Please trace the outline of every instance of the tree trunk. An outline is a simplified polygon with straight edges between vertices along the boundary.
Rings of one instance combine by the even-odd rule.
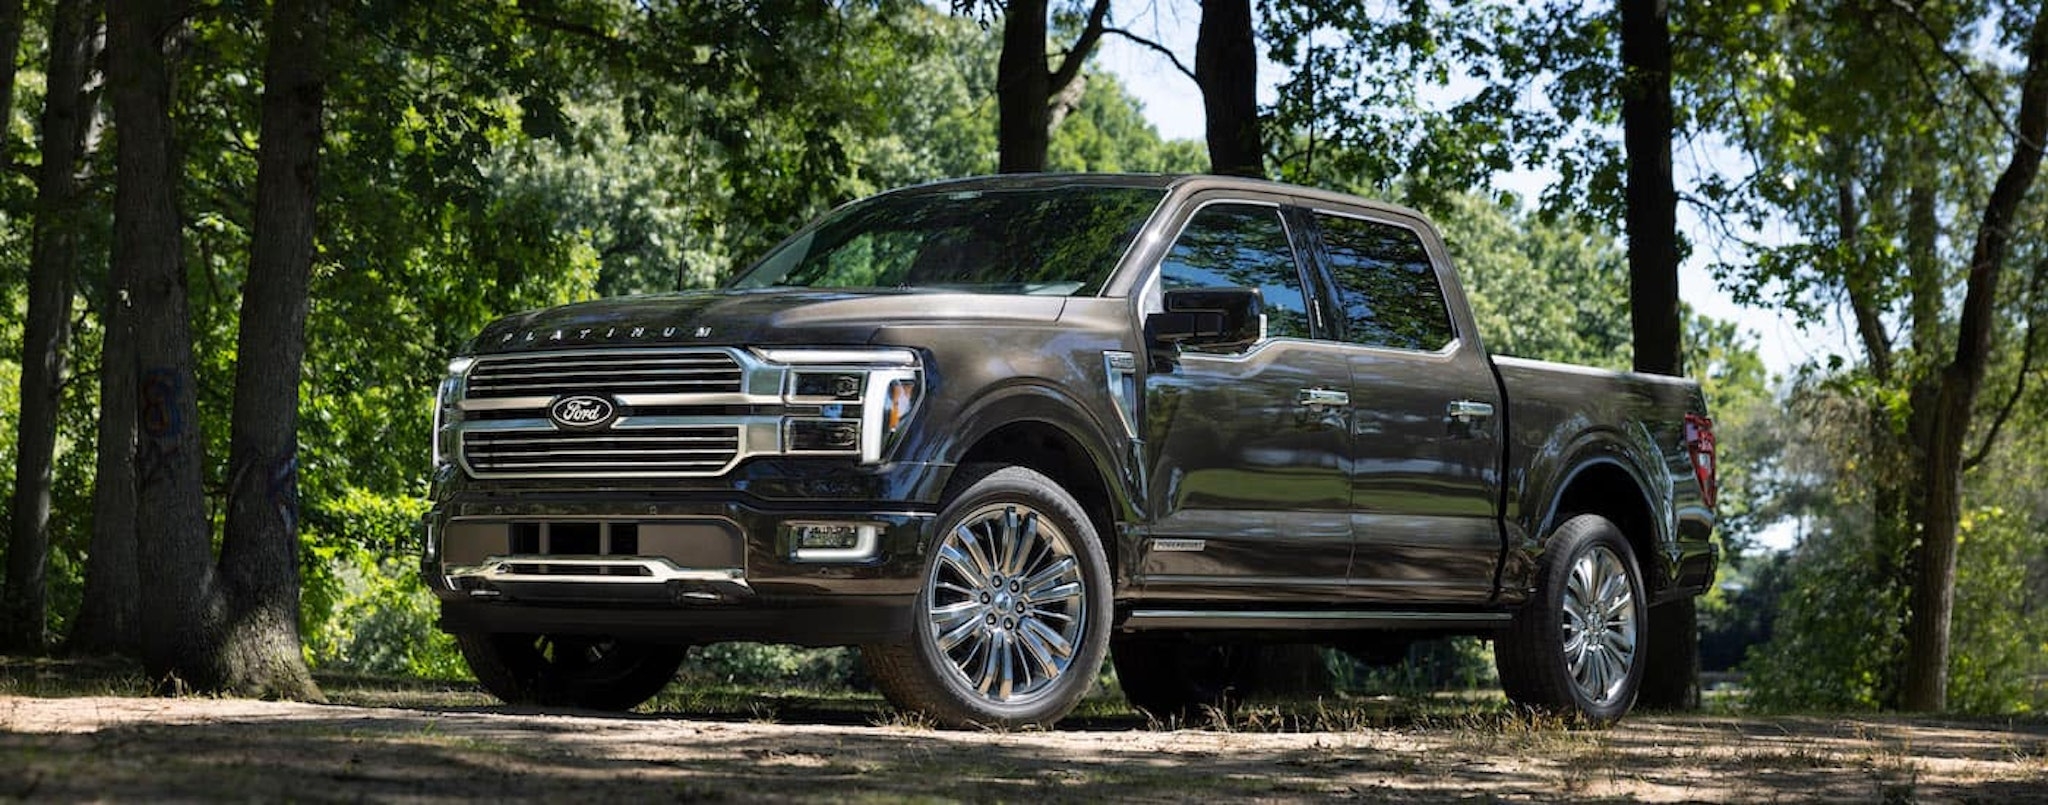
[[[79,183],[76,175],[83,134],[83,92],[91,41],[91,4],[83,0],[61,0],[53,7],[47,75],[48,92],[40,122],[42,163],[39,175],[21,366],[19,427],[12,524],[4,602],[0,617],[0,646],[39,653],[46,648],[46,579],[51,484],[58,411],[65,370],[64,347],[69,337],[73,281],[77,272]]]
[[[137,522],[135,479],[136,422],[135,349],[131,324],[133,295],[122,265],[111,265],[101,305],[102,336],[100,382],[100,419],[92,510],[93,531],[88,552],[82,601],[65,642],[66,652],[82,655],[106,654],[139,655],[139,569],[136,556]]]
[[[11,120],[17,62],[25,18],[24,4],[22,0],[0,0],[0,120]],[[0,165],[11,165],[13,156],[8,139],[0,133]]]
[[[117,263],[110,272],[102,314],[103,331],[100,385],[101,412],[96,477],[92,503],[93,528],[86,568],[83,601],[65,645],[72,654],[119,654],[138,657],[140,641],[140,578],[137,560],[136,437],[136,368],[131,285]]]
[[[170,74],[164,48],[184,10],[180,0],[109,0],[109,83],[117,136],[114,273],[129,277],[138,300],[132,321],[138,379],[137,509],[150,515],[149,527],[138,530],[138,559],[147,570],[141,581],[141,651],[145,672],[164,689],[217,689],[230,675],[219,651],[225,602],[212,558],[210,526],[202,484],[202,444],[196,400],[196,383],[182,251],[181,223],[175,196],[178,181],[170,113]]]
[[[300,699],[321,696],[303,661],[299,630],[298,510],[296,436],[310,276],[315,246],[315,213],[324,95],[327,12],[323,0],[276,0],[268,29],[252,257],[242,302],[230,453],[230,492],[221,567],[235,616],[225,649],[238,675],[235,688]]]
[[[1056,102],[1073,106],[1085,84],[1079,73],[1104,31],[1110,0],[1096,0],[1075,44],[1067,52],[1056,69],[1047,70],[1048,3],[1044,0],[1013,0],[1007,4],[997,82],[999,117],[999,169],[1003,174],[1045,171],[1051,133],[1065,117],[1066,109],[1055,110]],[[1072,97],[1064,96],[1070,88],[1074,90]]]
[[[999,59],[997,85],[999,120],[999,171],[1005,173],[1035,172],[1044,171],[1049,145],[1048,120],[1048,101],[1051,95],[1051,76],[1046,66],[1047,0],[1012,0],[1008,4]]]
[[[1253,32],[1250,0],[1203,0],[1196,52],[1195,77],[1203,95],[1211,173],[1264,178],[1264,146],[1257,105],[1257,53]]]
[[[1674,124],[1671,90],[1671,44],[1666,0],[1621,0],[1622,111],[1627,162],[1626,220],[1635,371],[1669,375],[1683,374],[1677,280],[1676,199],[1672,173],[1671,146]]]
[[[1973,248],[1953,361],[1940,371],[1938,388],[1931,405],[1915,407],[1913,418],[1923,420],[1913,428],[1921,449],[1923,530],[1916,562],[1907,637],[1907,662],[1903,707],[1913,711],[1945,710],[1957,543],[1961,506],[1962,455],[1977,397],[1994,345],[1996,301],[2016,215],[2038,175],[2048,134],[2048,14],[2037,14],[2029,38],[2013,156],[1997,181],[1986,204]]]

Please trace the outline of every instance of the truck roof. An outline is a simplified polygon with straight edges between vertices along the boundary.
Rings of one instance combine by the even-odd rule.
[[[979,176],[942,180],[895,190],[890,193],[918,194],[976,189],[1015,189],[1072,186],[1117,186],[1153,188],[1190,193],[1213,189],[1237,189],[1286,194],[1329,203],[1370,208],[1427,220],[1425,216],[1407,207],[1348,194],[1263,179],[1209,174],[1069,173],[1026,173]]]

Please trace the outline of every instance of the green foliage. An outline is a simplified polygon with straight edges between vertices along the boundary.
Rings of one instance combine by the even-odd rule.
[[[1888,575],[1877,572],[1871,553],[1877,550],[1867,525],[1817,531],[1809,535],[1789,562],[1789,587],[1781,598],[1771,641],[1753,652],[1745,666],[1752,705],[1764,710],[1876,710],[1891,694],[1888,686],[1896,683],[1895,659],[1903,649],[1903,612],[1905,591]]]
[[[1523,102],[1538,70],[1561,64],[1591,63],[1604,41],[1588,37],[1567,60],[1554,51],[1535,51],[1553,32],[1553,20],[1576,20],[1580,10],[1482,2],[1369,4],[1326,0],[1266,5],[1261,37],[1269,46],[1267,56],[1283,68],[1275,103],[1267,110],[1276,179],[1352,189],[1375,195],[1394,195],[1433,211],[1448,195],[1482,189],[1494,175],[1521,164],[1549,162],[1583,134],[1571,128],[1577,115]],[[1560,24],[1554,30],[1576,32],[1581,29]]]
[[[1898,683],[1907,611],[1902,573],[1911,545],[1886,535],[1873,491],[1898,470],[1868,446],[1873,421],[1884,421],[1882,402],[1871,403],[1866,380],[1836,377],[1797,386],[1785,422],[1798,423],[1795,430],[1775,433],[1783,455],[1757,487],[1771,509],[1801,517],[1808,534],[1790,555],[1758,572],[1759,596],[1778,600],[1776,611],[1736,616],[1758,619],[1768,641],[1752,650],[1745,667],[1753,705],[1774,710],[1870,710],[1885,706]],[[2036,480],[2044,470],[2042,405],[2021,406],[1996,457],[1965,477],[1964,499],[1974,501],[1961,522],[1947,702],[1952,710],[1979,713],[2037,712],[2045,705],[2036,680],[2048,665],[2048,537],[2048,509]]]
[[[1842,516],[1835,528],[1810,535],[1789,561],[1789,579],[1769,642],[1753,652],[1746,667],[1753,705],[1766,710],[1874,710],[1886,703],[1903,641],[1904,588],[1881,571],[1871,530]],[[1956,712],[1998,714],[2038,712],[2045,704],[2034,677],[2048,669],[2048,629],[2040,615],[2048,596],[2029,580],[2048,547],[2040,521],[1997,507],[1984,507],[1965,515],[1956,586],[1948,706]]]
[[[1427,695],[1446,690],[1469,690],[1493,687],[1497,682],[1492,645],[1483,638],[1462,636],[1416,640],[1391,664],[1375,664],[1338,650],[1324,649],[1323,657],[1336,691],[1357,695],[1391,695],[1410,696]]]
[[[1783,552],[1770,552],[1740,564],[1723,563],[1715,587],[1699,600],[1701,669],[1708,672],[1723,672],[1737,670],[1747,657],[1751,648],[1768,642],[1772,637],[1785,586],[1788,554]]]
[[[723,643],[694,649],[680,671],[683,678],[694,683],[736,685],[782,690],[793,688],[805,690],[872,690],[857,650],[848,648],[808,649],[789,646],[751,643]]]
[[[437,629],[438,603],[422,584],[416,560],[342,546],[313,544],[307,546],[304,578],[302,628],[306,658],[313,667],[385,675],[406,675],[438,679],[466,678],[469,672],[451,637]]]
[[[1952,638],[1954,649],[1948,684],[1948,705],[1961,712],[1989,713],[2034,712],[2047,705],[2031,676],[2048,670],[2048,625],[2040,615],[2048,601],[2028,589],[2029,561],[2048,556],[2048,532],[2025,513],[1987,505],[1966,514],[1962,520]]]
[[[434,678],[461,678],[468,673],[451,637],[437,630],[438,604],[419,579],[416,536],[425,501],[409,497],[386,497],[352,488],[314,511],[318,519],[307,522],[300,538],[303,552],[301,626],[307,659],[313,666],[375,674],[401,674]]]
[[[1492,353],[1624,369],[1630,365],[1632,338],[1628,322],[1625,256],[1610,235],[1586,232],[1564,224],[1547,222],[1510,205],[1501,205],[1474,195],[1455,194],[1445,197],[1437,222],[1465,287],[1481,336]]]
[[[1093,72],[1078,79],[1088,82],[1078,108],[1055,130],[1048,151],[1048,168],[1057,171],[1160,173],[1198,173],[1206,170],[1209,158],[1203,144],[1191,140],[1163,141],[1143,116],[1142,110],[1113,76]]]

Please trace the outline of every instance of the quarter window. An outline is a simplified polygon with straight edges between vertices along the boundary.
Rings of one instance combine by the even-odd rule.
[[[1316,216],[1344,318],[1344,339],[1355,344],[1409,350],[1436,351],[1454,338],[1442,289],[1423,243],[1415,231],[1396,225],[1332,215]]]
[[[1202,208],[1188,223],[1160,268],[1162,291],[1183,288],[1256,287],[1262,292],[1268,337],[1310,337],[1310,327],[1301,279],[1284,223],[1277,208],[1235,204],[1219,204]]]

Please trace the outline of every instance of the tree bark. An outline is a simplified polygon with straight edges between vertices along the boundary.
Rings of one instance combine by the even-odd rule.
[[[140,580],[137,560],[135,348],[131,323],[133,315],[131,285],[120,264],[110,267],[101,305],[102,343],[99,383],[100,417],[92,508],[93,530],[88,550],[82,601],[64,645],[67,652],[80,655],[111,654],[139,656]]]
[[[303,365],[310,274],[315,250],[316,205],[325,85],[326,6],[323,0],[276,0],[267,36],[254,235],[250,268],[243,294],[230,452],[230,490],[221,565],[235,616],[224,647],[238,675],[233,687],[303,700],[321,696],[303,661],[299,630],[297,435],[300,375]]]
[[[1052,107],[1056,97],[1076,83],[1081,69],[1104,31],[1110,0],[1096,0],[1080,35],[1056,69],[1047,69],[1048,0],[1011,0],[1007,5],[998,67],[999,171],[1007,174],[1045,171],[1050,137],[1064,113],[1055,113]]]
[[[202,449],[184,267],[181,222],[175,195],[179,179],[170,114],[171,87],[165,47],[184,11],[182,0],[109,0],[109,86],[117,131],[114,272],[131,278],[137,299],[132,324],[136,347],[138,416],[137,509],[150,515],[149,527],[138,531],[138,559],[147,570],[141,582],[141,653],[145,672],[166,690],[219,688],[230,675],[218,650],[226,606],[212,557],[210,526],[202,484]]]
[[[1986,203],[1973,247],[1954,357],[1942,370],[1930,405],[1914,407],[1914,427],[1925,484],[1922,489],[1923,536],[1914,562],[1916,582],[1910,597],[1912,611],[1907,630],[1907,662],[1902,705],[1912,711],[1945,710],[1964,448],[1977,397],[1992,352],[1998,287],[2011,243],[2015,216],[2038,176],[2048,135],[2048,14],[2037,14],[2029,36],[2014,151]]]
[[[999,57],[997,86],[999,121],[999,171],[1005,173],[1036,172],[1044,170],[1049,145],[1047,100],[1050,96],[1050,75],[1046,67],[1047,0],[1010,0],[1005,17],[1002,48]]]
[[[1635,371],[1669,375],[1683,374],[1677,279],[1676,193],[1673,184],[1671,150],[1674,122],[1671,94],[1671,43],[1666,0],[1621,0],[1622,111],[1627,162],[1626,221],[1630,275],[1630,301]]]
[[[0,120],[11,120],[17,62],[25,19],[24,0],[0,0]],[[5,135],[0,133],[0,166],[12,164],[11,144]]]
[[[74,278],[77,272],[79,183],[76,174],[83,136],[83,90],[91,47],[91,4],[85,0],[61,0],[53,7],[47,72],[48,92],[40,122],[42,146],[21,364],[20,403],[12,524],[3,610],[0,614],[0,646],[39,653],[46,649],[46,574],[49,537],[50,496],[58,411],[66,367],[64,348],[69,338]]]
[[[1250,0],[1203,0],[1196,52],[1195,77],[1203,95],[1211,173],[1263,178],[1265,152],[1257,105],[1257,69],[1258,57],[1253,32]]]
[[[111,267],[102,314],[103,332],[100,384],[101,411],[95,487],[93,491],[93,529],[87,561],[83,598],[65,647],[72,654],[114,654],[140,656],[140,578],[137,557],[138,525],[136,487],[136,368],[131,285],[120,264]]]

